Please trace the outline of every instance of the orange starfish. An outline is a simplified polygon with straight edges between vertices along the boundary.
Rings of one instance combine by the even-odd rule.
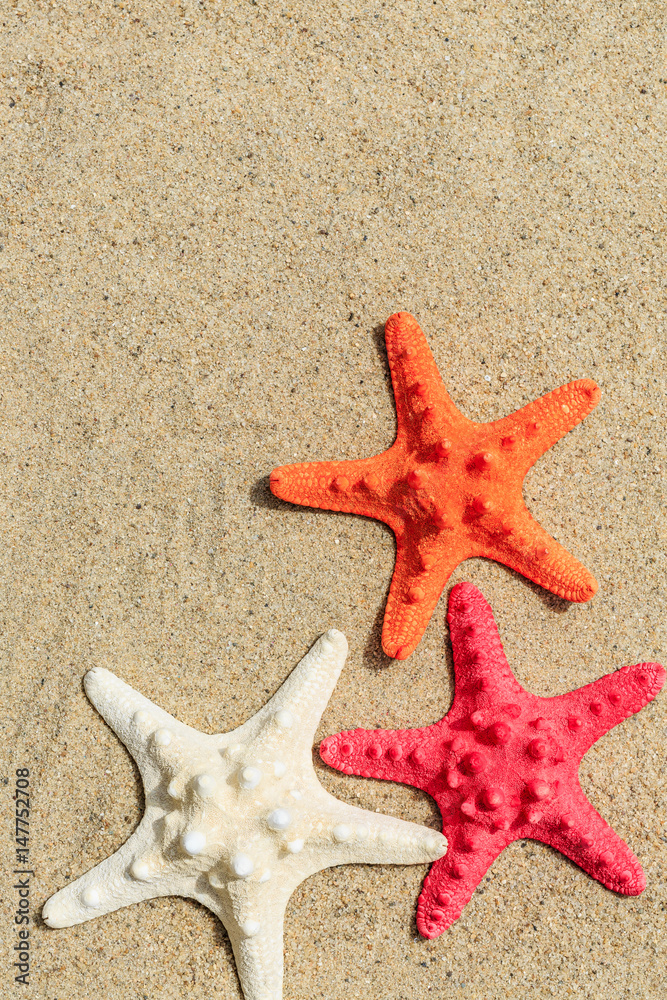
[[[597,582],[581,564],[533,520],[522,498],[523,479],[537,459],[590,412],[601,398],[596,383],[585,378],[561,387],[508,416],[487,424],[470,421],[455,406],[446,391],[422,331],[410,313],[396,313],[386,321],[385,336],[397,410],[398,431],[394,444],[380,455],[362,460],[297,464],[276,468],[269,479],[274,495],[297,504],[370,516],[386,523],[396,535],[396,562],[385,614],[381,645],[389,656],[405,660],[420,641],[445,584],[455,567],[466,558],[481,556],[501,562],[563,598],[580,603],[589,600],[597,590]]]

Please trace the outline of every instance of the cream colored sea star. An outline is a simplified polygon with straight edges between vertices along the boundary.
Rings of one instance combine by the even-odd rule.
[[[92,669],[84,679],[87,696],[136,759],[144,783],[146,810],[138,828],[117,852],[50,898],[43,908],[43,918],[50,927],[68,927],[139,901],[173,894],[194,898],[217,914],[230,935],[245,1000],[278,1000],[282,996],[284,911],[291,893],[308,876],[328,867],[349,863],[427,863],[443,856],[447,843],[440,832],[344,804],[326,792],[318,782],[312,764],[313,736],[348,653],[346,638],[333,629],[320,638],[268,703],[237,730],[224,735],[206,735],[181,723],[103,668]]]

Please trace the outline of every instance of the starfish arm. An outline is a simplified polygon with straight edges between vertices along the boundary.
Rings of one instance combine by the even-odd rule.
[[[432,939],[438,936],[459,918],[463,909],[493,862],[507,845],[506,839],[497,837],[484,846],[468,852],[451,848],[446,857],[433,865],[425,881],[418,902],[416,919],[418,930],[424,937]]]
[[[383,814],[373,813],[341,802],[327,795],[329,802],[322,812],[322,828],[329,831],[329,840],[326,851],[321,853],[314,872],[323,868],[353,863],[408,864],[427,864],[443,856],[447,849],[447,840],[438,831]]]
[[[389,500],[388,493],[395,480],[394,457],[390,451],[366,459],[285,465],[275,468],[270,475],[270,488],[276,497],[296,504],[334,511],[351,513],[371,517],[389,524],[392,528],[400,522]]]
[[[401,312],[390,316],[385,325],[385,341],[391,373],[398,420],[398,441],[407,435],[409,427],[415,429],[420,437],[424,431],[427,437],[434,432],[440,437],[447,436],[448,430],[453,435],[472,427],[473,423],[458,410],[445,389],[434,359],[425,337],[415,318],[408,313]],[[426,418],[432,413],[435,425],[424,428],[424,411],[428,411]]]
[[[659,663],[643,663],[624,667],[574,691],[546,700],[556,705],[561,705],[567,714],[563,739],[564,746],[576,748],[580,758],[598,739],[623,720],[636,713],[655,698],[665,682],[665,670]]]
[[[203,888],[192,895],[218,916],[228,933],[234,954],[237,972],[245,1000],[282,1000],[284,937],[284,919],[287,902],[295,886],[279,885],[275,882],[263,885],[232,882],[221,889]]]
[[[71,926],[117,910],[133,903],[180,892],[171,868],[165,868],[159,851],[155,849],[154,827],[162,814],[160,810],[153,810],[149,808],[135,831],[115,853],[49,898],[43,907],[42,916],[48,926],[56,928]]]
[[[96,667],[89,671],[84,677],[84,688],[89,699],[110,727],[126,746],[140,769],[147,793],[151,791],[160,780],[160,757],[177,758],[182,744],[194,742],[201,747],[211,738],[184,724],[163,710],[104,668]]]
[[[448,547],[446,539],[429,547],[429,570],[422,570],[421,556],[415,544],[406,544],[406,540],[400,533],[397,537],[396,560],[385,611],[382,635],[382,647],[387,655],[400,660],[406,659],[415,649],[422,637],[437,605],[444,586],[454,570],[466,556],[459,547],[452,544]]]
[[[331,629],[319,638],[290,674],[275,694],[259,712],[233,733],[220,738],[226,743],[237,741],[246,742],[257,737],[267,749],[287,745],[291,748],[297,746],[310,757],[313,738],[323,712],[330,698],[347,656],[348,646],[345,636],[339,630]]]
[[[639,895],[646,886],[646,878],[638,860],[628,846],[604,820],[589,802],[580,787],[572,788],[568,797],[567,810],[562,817],[560,823],[556,825],[544,837],[537,832],[533,836],[555,848],[606,887],[624,895]]]
[[[425,789],[440,770],[438,751],[443,743],[443,726],[439,723],[422,729],[400,730],[369,730],[359,729],[339,733],[326,738],[320,745],[320,755],[327,764],[345,773],[398,782]]]
[[[475,705],[483,713],[488,709],[494,719],[501,706],[511,720],[517,695],[525,693],[512,673],[505,655],[496,623],[490,606],[480,591],[470,583],[464,582],[453,587],[449,598],[448,615],[456,679],[454,703],[449,717],[459,717],[459,707]]]
[[[585,602],[591,599],[598,590],[597,581],[582,564],[544,530],[540,524],[534,520],[527,509],[523,507],[505,518],[501,529],[487,537],[486,543],[479,548],[479,554],[505,564],[529,579],[561,597],[574,602]]]
[[[524,476],[538,458],[578,424],[599,402],[600,390],[596,383],[589,379],[581,379],[562,386],[506,417],[493,423],[492,427],[523,469]]]

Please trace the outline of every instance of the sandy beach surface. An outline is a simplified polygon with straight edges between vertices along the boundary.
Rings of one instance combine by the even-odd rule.
[[[665,4],[649,2],[406,0],[355,4],[236,0],[0,0],[0,588],[1,931],[0,996],[54,1000],[241,999],[227,934],[209,910],[182,898],[155,899],[69,929],[49,930],[38,916],[47,897],[120,847],[143,815],[142,785],[128,752],[84,696],[82,675],[95,665],[107,667],[186,723],[211,733],[230,730],[257,710],[325,628],[344,630],[351,651],[316,738],[344,728],[428,725],[447,711],[454,691],[445,601],[453,583],[472,580],[491,602],[512,668],[525,688],[545,696],[571,690],[627,663],[665,659],[665,231]],[[285,935],[285,1000],[576,998],[657,1000],[665,995],[667,875],[665,779],[666,692],[603,738],[584,758],[580,774],[585,794],[640,858],[649,886],[635,899],[611,893],[555,851],[531,840],[515,843],[495,862],[458,922],[435,941],[419,938],[413,916],[426,867],[340,867],[307,879],[288,905]],[[457,567],[416,652],[404,663],[382,655],[379,632],[396,549],[390,529],[369,519],[294,507],[271,496],[267,475],[279,463],[372,455],[392,444],[396,424],[382,325],[398,309],[418,317],[452,398],[469,418],[490,422],[572,378],[593,377],[603,390],[599,407],[537,462],[525,481],[524,498],[535,518],[593,572],[601,587],[590,603],[571,606],[498,564],[474,558]],[[30,986],[14,985],[14,787],[19,768],[31,771]],[[435,803],[408,787],[340,775],[318,762],[321,784],[344,801],[441,828]]]

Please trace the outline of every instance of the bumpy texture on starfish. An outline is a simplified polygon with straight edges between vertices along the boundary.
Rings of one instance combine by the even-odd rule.
[[[146,812],[137,830],[116,853],[47,900],[42,916],[50,927],[70,926],[141,900],[174,894],[194,898],[217,914],[229,934],[246,1000],[278,1000],[282,995],[284,910],[293,891],[306,877],[327,867],[359,862],[402,864],[427,863],[445,854],[446,840],[439,832],[344,804],[327,793],[317,781],[312,762],[312,738],[347,656],[347,642],[341,632],[330,630],[315,644],[267,705],[238,729],[225,735],[205,735],[181,723],[104,669],[95,668],[84,677],[87,696],[127,747],[139,766],[145,790]]]
[[[438,802],[450,848],[446,857],[433,865],[421,892],[416,921],[422,936],[436,938],[460,916],[462,909],[494,860],[506,846],[517,839],[532,838],[555,847],[608,888],[629,895],[639,894],[645,887],[644,872],[628,847],[603,820],[584,795],[577,776],[582,756],[604,733],[652,700],[664,684],[665,672],[660,664],[648,663],[623,668],[571,693],[545,699],[525,692],[510,671],[490,608],[480,591],[468,583],[455,586],[450,597],[449,614],[456,681],[454,702],[447,716],[434,726],[409,730],[355,730],[326,738],[320,748],[322,758],[343,772],[402,782],[423,789]]]
[[[297,504],[370,516],[386,523],[396,535],[396,562],[385,614],[381,644],[388,655],[402,660],[411,654],[421,638],[449,576],[461,561],[478,555],[499,561],[563,598],[579,602],[590,600],[598,588],[595,578],[535,521],[523,503],[522,482],[535,460],[583,419],[599,401],[600,389],[591,380],[579,380],[559,388],[509,416],[485,425],[466,419],[448,396],[420,327],[411,315],[399,312],[386,320],[385,337],[396,402],[398,432],[390,450],[365,460],[286,465],[273,470],[269,481],[274,495]]]

